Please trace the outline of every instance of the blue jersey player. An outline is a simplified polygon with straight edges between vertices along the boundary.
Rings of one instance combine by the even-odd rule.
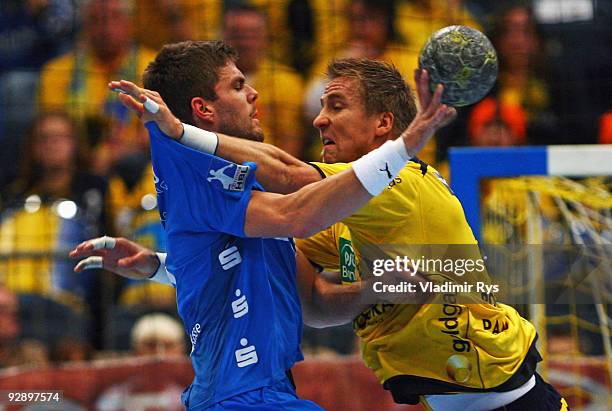
[[[149,132],[160,214],[168,239],[168,277],[176,287],[178,308],[192,343],[191,357],[196,377],[182,397],[188,409],[237,410],[298,410],[319,409],[314,403],[298,399],[286,373],[302,356],[299,348],[302,317],[296,282],[296,267],[310,266],[296,250],[290,237],[311,235],[354,212],[387,186],[394,176],[431,136],[433,127],[407,133],[356,161],[349,170],[301,189],[289,195],[266,193],[257,182],[255,164],[235,164],[203,152],[214,153],[218,140],[212,132],[198,152],[166,137],[188,139],[204,129],[237,135],[243,138],[261,140],[262,136],[254,105],[257,95],[236,67],[234,51],[222,42],[186,42],[164,47],[144,75],[146,91],[126,82],[112,82],[109,87],[123,89],[129,95],[120,95],[121,101],[140,115]],[[138,258],[125,246],[125,239],[102,238],[81,244],[71,255],[75,257],[93,253],[103,257],[94,261],[127,276],[139,276],[130,271],[128,259]],[[439,103],[441,92],[436,93],[428,119],[432,124],[443,122],[453,113]]]
[[[154,122],[148,124],[160,215],[168,237],[168,270],[175,279],[178,309],[192,344],[191,357],[196,379],[183,395],[183,402],[190,409],[213,407],[220,409],[245,409],[238,402],[257,403],[257,410],[265,400],[265,387],[275,391],[277,409],[319,409],[315,404],[296,399],[286,373],[302,356],[299,348],[302,322],[300,305],[295,282],[295,244],[288,238],[248,238],[244,232],[246,212],[254,190],[262,190],[255,179],[254,164],[237,165],[211,155],[199,153],[164,137]]]

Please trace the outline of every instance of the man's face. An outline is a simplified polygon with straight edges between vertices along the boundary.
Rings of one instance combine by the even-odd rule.
[[[257,116],[257,112],[255,103],[258,95],[257,91],[245,82],[245,77],[233,62],[229,62],[219,70],[219,80],[215,87],[215,91],[218,97],[212,104],[216,111],[215,131],[242,138],[257,141],[263,141],[264,135]]]
[[[40,123],[37,132],[37,136],[34,145],[34,151],[35,157],[40,166],[46,169],[59,169],[72,166],[74,162],[77,148],[75,139],[71,125],[67,120],[61,117],[53,116],[49,116]]]
[[[378,115],[367,115],[363,99],[361,95],[359,82],[356,78],[339,77],[327,83],[321,100],[322,108],[318,116],[314,119],[313,125],[320,130],[320,135],[323,146],[322,158],[324,163],[352,162],[377,147],[376,127],[378,123]]]
[[[389,39],[389,30],[387,26],[387,16],[383,11],[375,9],[374,10],[366,8],[362,2],[358,1],[351,4],[348,14],[350,23],[351,35],[351,39],[363,42],[367,46],[376,49],[384,49]]]
[[[229,11],[224,18],[224,39],[236,49],[240,58],[238,64],[247,74],[251,71],[256,69],[256,65],[261,55],[265,53],[266,45],[266,27],[264,17],[257,12],[247,11]]]
[[[129,48],[129,44],[132,38],[132,30],[130,14],[125,5],[121,0],[94,0],[87,6],[85,20],[85,25],[87,32],[87,37],[96,54],[101,60],[112,59]]]

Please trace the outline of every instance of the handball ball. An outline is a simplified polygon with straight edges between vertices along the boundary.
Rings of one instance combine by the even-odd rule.
[[[437,84],[442,83],[444,86],[443,103],[457,107],[473,104],[483,98],[491,89],[496,79],[498,71],[498,63],[495,49],[487,37],[477,30],[464,26],[455,25],[443,28],[434,33],[428,40],[422,49],[419,56],[419,67],[428,70],[430,82],[430,90],[433,92]]]

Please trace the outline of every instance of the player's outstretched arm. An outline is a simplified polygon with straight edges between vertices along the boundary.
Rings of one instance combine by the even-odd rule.
[[[70,258],[83,258],[76,266],[74,270],[80,272],[86,269],[97,268],[103,268],[114,273],[130,279],[146,279],[151,277],[160,267],[161,262],[156,253],[136,243],[121,237],[116,238],[106,236],[88,240],[80,244],[69,253]]]
[[[215,155],[236,163],[252,161],[258,164],[257,176],[259,181],[268,191],[282,194],[291,193],[313,182],[319,181],[321,177],[315,169],[280,149],[271,145],[237,138],[218,133],[213,133],[183,124],[170,112],[159,93],[139,87],[128,81],[123,80],[109,82],[109,89],[123,91],[119,97],[123,104],[135,112],[144,122],[155,121],[160,129],[168,136],[192,148]],[[432,135],[438,129],[449,123],[456,115],[455,109],[441,104],[442,88],[441,84],[433,95],[429,92],[429,78],[426,70],[415,70],[415,79],[420,108],[414,120],[404,132],[402,136],[405,142],[407,151],[413,156],[419,152],[429,138],[422,139],[424,134]],[[154,110],[146,109],[154,104]],[[434,114],[440,117],[434,119]]]
[[[162,132],[169,137],[197,150],[220,157],[239,164],[249,161],[255,162],[257,166],[257,179],[268,191],[284,194],[293,192],[306,185],[321,179],[319,173],[312,167],[282,150],[272,145],[248,140],[219,133],[213,133],[198,129],[192,126],[182,124],[171,112],[161,97],[159,93],[139,87],[129,80],[111,81],[108,85],[109,89],[120,92],[119,98],[121,102],[138,116],[142,122],[155,121]],[[146,109],[147,99],[155,103],[155,114]]]

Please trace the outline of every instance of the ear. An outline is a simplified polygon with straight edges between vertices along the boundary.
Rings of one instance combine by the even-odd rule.
[[[215,119],[215,110],[213,105],[207,100],[201,97],[194,97],[191,101],[192,114],[194,121],[203,123],[210,126],[214,123]]]
[[[375,132],[377,137],[386,136],[392,132],[393,128],[394,120],[394,116],[392,112],[384,112],[379,115],[378,121]]]

